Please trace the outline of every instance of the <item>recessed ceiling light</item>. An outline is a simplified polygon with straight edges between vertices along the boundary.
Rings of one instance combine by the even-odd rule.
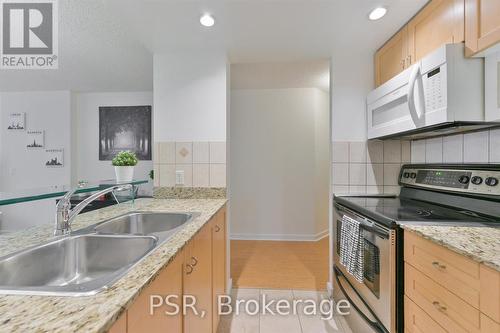
[[[203,26],[207,27],[211,27],[215,24],[215,20],[214,17],[209,14],[205,14],[200,17],[200,22]]]
[[[369,19],[373,21],[380,19],[387,13],[387,9],[383,7],[377,7],[371,11],[369,15]]]

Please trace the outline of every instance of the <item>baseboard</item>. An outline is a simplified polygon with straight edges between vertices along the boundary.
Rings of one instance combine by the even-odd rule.
[[[231,240],[258,240],[281,241],[318,241],[328,236],[329,230],[328,229],[316,234],[255,234],[231,234],[230,237]]]

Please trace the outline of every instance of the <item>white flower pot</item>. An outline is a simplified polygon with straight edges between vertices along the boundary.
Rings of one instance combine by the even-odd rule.
[[[115,166],[115,171],[116,179],[117,183],[121,183],[130,182],[133,180],[134,170],[134,166]]]

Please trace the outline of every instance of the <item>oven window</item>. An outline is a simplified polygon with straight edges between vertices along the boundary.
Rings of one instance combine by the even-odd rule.
[[[379,286],[380,272],[380,255],[379,248],[371,242],[365,238],[364,241],[364,280],[365,284],[375,295],[378,298],[380,294]]]

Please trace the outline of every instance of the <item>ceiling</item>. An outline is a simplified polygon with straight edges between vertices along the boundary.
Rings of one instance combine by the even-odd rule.
[[[59,70],[0,71],[0,91],[38,90],[115,91],[152,90],[153,63],[152,54],[156,52],[202,52],[213,49],[226,50],[231,63],[308,61],[333,57],[345,58],[354,53],[372,53],[425,4],[428,0],[237,0],[215,1],[175,0],[59,0]],[[389,9],[388,13],[381,21],[372,22],[367,19],[369,11],[379,5],[384,5]],[[202,27],[198,21],[203,12],[211,12],[216,17],[216,25],[212,28]]]

